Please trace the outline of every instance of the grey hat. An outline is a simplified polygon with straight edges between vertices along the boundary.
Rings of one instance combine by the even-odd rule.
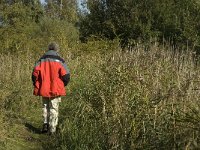
[[[60,51],[59,50],[59,45],[57,43],[53,42],[48,45],[48,50]]]

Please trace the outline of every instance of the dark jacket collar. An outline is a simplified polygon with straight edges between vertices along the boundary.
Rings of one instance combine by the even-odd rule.
[[[48,55],[59,56],[58,52],[57,52],[53,50],[50,50],[46,52],[45,55]]]

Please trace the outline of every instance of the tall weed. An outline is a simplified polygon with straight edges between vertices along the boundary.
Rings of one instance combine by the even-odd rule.
[[[199,89],[200,67],[194,63],[193,54],[188,52],[177,52],[166,47],[160,47],[155,44],[150,46],[148,50],[139,45],[131,51],[122,50],[115,45],[102,46],[102,41],[100,46],[95,46],[96,50],[91,52],[92,46],[92,42],[88,45],[77,45],[72,49],[67,49],[61,52],[68,63],[71,73],[71,81],[67,89],[68,93],[67,96],[62,98],[59,122],[59,131],[53,142],[45,142],[49,144],[42,145],[44,149],[144,149],[194,149],[200,147],[199,126],[200,117],[198,100],[200,95]],[[10,54],[0,56],[2,64],[0,67],[0,76],[1,84],[0,89],[1,95],[0,100],[1,112],[0,117],[1,128],[0,137],[5,145],[7,135],[3,133],[8,132],[15,137],[18,132],[8,129],[16,124],[23,124],[28,121],[37,122],[38,124],[42,122],[38,113],[34,115],[33,112],[39,112],[40,108],[40,100],[32,95],[31,71],[35,61],[40,56],[28,52],[25,54],[16,55]],[[108,47],[113,49],[102,52],[102,47]],[[87,53],[77,50],[87,47]],[[8,125],[9,128],[3,127]]]

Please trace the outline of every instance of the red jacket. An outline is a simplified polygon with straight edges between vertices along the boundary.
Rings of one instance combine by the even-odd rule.
[[[49,97],[53,97],[62,96],[66,95],[65,87],[68,83],[70,79],[70,75],[69,70],[66,65],[64,60],[60,57],[56,51],[52,50],[50,50],[44,54],[36,64],[34,67],[32,75],[32,79],[34,87],[34,91],[33,94],[37,96]]]

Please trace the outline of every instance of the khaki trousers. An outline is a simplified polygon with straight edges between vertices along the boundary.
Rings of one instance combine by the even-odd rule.
[[[59,102],[61,102],[61,97],[52,98],[48,98],[44,97],[42,98],[43,104],[43,114],[44,124],[47,124],[45,123],[49,124],[50,132],[52,132],[52,133],[56,131],[56,127],[58,123],[58,112]]]

